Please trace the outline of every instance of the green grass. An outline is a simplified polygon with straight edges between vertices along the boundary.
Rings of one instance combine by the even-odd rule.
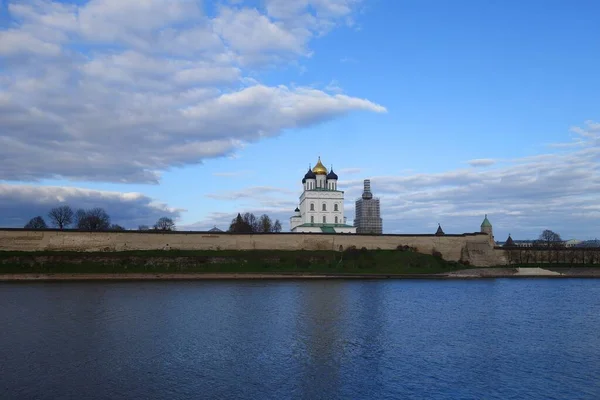
[[[446,261],[438,257],[409,251],[389,250],[356,250],[343,252],[325,251],[290,251],[268,250],[236,251],[165,251],[150,251],[104,252],[69,252],[55,251],[33,252],[0,252],[0,273],[250,273],[359,274],[428,274],[446,272],[468,268],[460,264]]]

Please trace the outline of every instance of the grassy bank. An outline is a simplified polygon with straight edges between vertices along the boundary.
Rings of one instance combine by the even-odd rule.
[[[136,273],[263,273],[368,274],[428,274],[454,271],[467,268],[459,263],[445,261],[441,258],[411,251],[393,250],[348,250],[341,253],[332,251],[289,251],[267,250],[239,251],[170,251],[89,252],[0,252],[0,273]]]

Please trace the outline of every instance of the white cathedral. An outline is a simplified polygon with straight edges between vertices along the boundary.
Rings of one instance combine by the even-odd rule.
[[[328,172],[326,168],[322,163],[320,157],[314,168],[309,168],[302,181],[304,190],[299,199],[299,207],[296,208],[294,214],[290,219],[290,227],[292,232],[317,233],[356,233],[356,227],[346,224],[346,217],[344,217],[344,192],[339,190],[337,186],[338,176],[333,172],[333,168]]]

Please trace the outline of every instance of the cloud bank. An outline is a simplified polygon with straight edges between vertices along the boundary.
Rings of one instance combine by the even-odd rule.
[[[181,0],[126,1],[118,0],[92,0],[76,4],[45,0],[10,1],[7,8],[12,24],[0,30],[0,56],[4,60],[0,73],[0,159],[0,180],[33,181],[45,178],[65,178],[73,180],[157,183],[161,172],[170,168],[200,163],[207,159],[230,155],[246,143],[277,135],[288,129],[305,127],[357,110],[384,112],[384,107],[370,101],[332,91],[283,85],[267,86],[252,78],[256,70],[312,56],[309,41],[341,25],[351,24],[357,0],[265,0],[259,9],[238,1],[220,5],[209,15],[199,1]]]
[[[0,227],[23,227],[32,218],[39,215],[43,217],[49,225],[48,212],[54,207],[65,205],[69,205],[75,210],[79,208],[88,209],[98,207],[104,208],[110,216],[112,222],[133,230],[140,225],[152,225],[161,217],[165,216],[177,220],[184,210],[167,206],[139,193],[128,193],[101,191],[77,188],[4,184],[0,184]]]
[[[600,124],[588,120],[584,127],[571,128],[575,138],[564,146],[552,146],[556,152],[511,160],[493,168],[479,168],[493,164],[486,162],[471,162],[472,167],[463,169],[431,174],[413,173],[401,176],[368,176],[350,179],[340,173],[339,187],[345,191],[346,204],[345,213],[350,224],[354,216],[354,201],[362,194],[364,178],[370,178],[373,194],[381,199],[384,233],[434,233],[439,221],[447,233],[477,232],[484,215],[488,214],[493,225],[497,240],[504,240],[510,232],[514,238],[530,239],[535,238],[545,229],[552,229],[566,238],[592,239],[600,236],[600,206],[597,201],[600,190]],[[235,198],[219,194],[212,195],[225,200],[247,199],[245,206],[249,209],[264,210],[288,221],[302,188],[298,187],[294,195],[265,194],[255,188],[249,188],[236,193]],[[214,213],[205,221],[198,222],[197,226],[219,224],[232,217]]]

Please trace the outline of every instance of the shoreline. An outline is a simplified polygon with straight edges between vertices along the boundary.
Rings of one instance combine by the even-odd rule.
[[[444,273],[424,274],[394,274],[378,273],[374,274],[342,273],[324,274],[312,273],[21,273],[0,274],[0,282],[18,282],[69,281],[181,281],[204,280],[328,280],[332,279],[343,280],[410,279],[458,280],[507,278],[600,278],[600,270],[593,270],[577,269],[561,272],[538,268],[476,268]]]

